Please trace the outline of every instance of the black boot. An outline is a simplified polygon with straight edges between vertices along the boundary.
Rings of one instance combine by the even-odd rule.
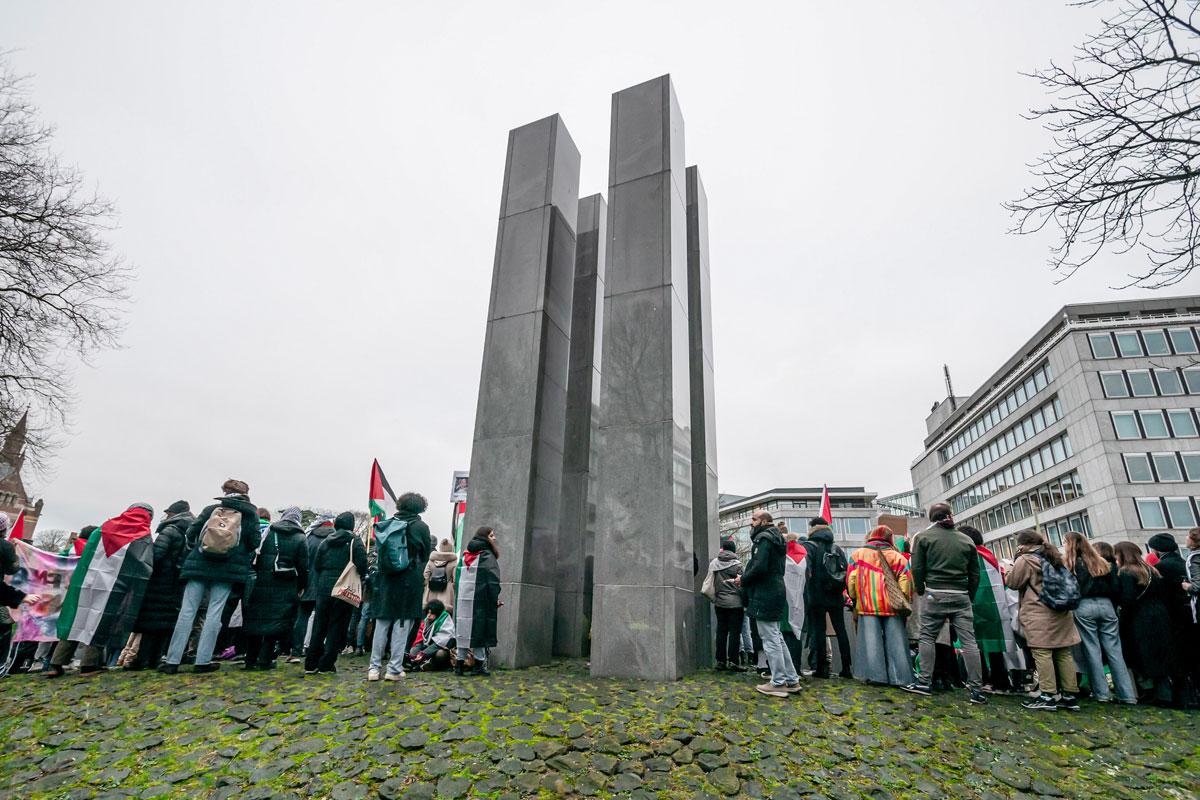
[[[464,666],[462,661],[457,661],[454,666],[453,671],[454,675],[460,677],[464,676]]]
[[[484,662],[477,660],[471,672],[473,676],[487,677],[491,675]]]

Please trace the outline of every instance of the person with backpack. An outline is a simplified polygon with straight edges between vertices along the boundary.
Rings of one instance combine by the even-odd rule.
[[[869,683],[902,687],[914,682],[906,632],[906,617],[911,611],[911,580],[908,559],[893,546],[893,530],[881,524],[868,534],[866,545],[852,553],[847,579],[847,589],[857,617],[858,677]]]
[[[375,625],[367,677],[367,681],[398,681],[405,677],[403,665],[409,637],[413,623],[422,617],[422,602],[425,591],[425,568],[432,549],[432,540],[428,526],[419,516],[427,508],[427,501],[419,493],[410,492],[400,495],[394,516],[377,523],[374,530],[377,550],[376,564],[371,578],[372,594],[372,609]],[[390,640],[389,658],[384,672],[384,654]]]
[[[360,579],[367,574],[367,553],[362,541],[354,533],[355,519],[352,512],[346,511],[337,515],[334,521],[334,530],[317,547],[315,559],[310,566],[310,580],[317,585],[311,637],[305,658],[305,674],[336,673],[336,661],[345,645],[348,635],[348,625],[355,605],[347,599],[333,595],[342,577],[352,563]]]
[[[1034,529],[1026,529],[1017,534],[1017,553],[1012,567],[1005,577],[1006,586],[1020,592],[1019,620],[1038,672],[1040,693],[1038,697],[1022,702],[1023,707],[1032,710],[1079,710],[1077,674],[1071,648],[1080,643],[1081,639],[1073,618],[1072,609],[1078,606],[1080,596],[1075,575],[1066,565],[1060,552]]]
[[[808,553],[808,578],[805,585],[806,626],[809,632],[809,641],[814,677],[826,679],[831,676],[827,654],[827,618],[835,633],[841,662],[840,677],[851,678],[852,655],[845,623],[846,600],[844,595],[849,561],[843,549],[834,543],[834,537],[828,520],[819,516],[810,520],[808,541],[804,545]]]
[[[244,585],[250,575],[252,560],[260,540],[257,507],[249,501],[247,483],[232,478],[223,483],[217,503],[206,507],[188,529],[187,542],[190,551],[183,564],[180,576],[186,583],[180,609],[165,661],[157,669],[166,674],[176,674],[190,637],[193,623],[206,593],[208,601],[204,624],[196,648],[194,673],[215,672],[219,667],[211,659],[222,624],[223,611],[235,585]]]
[[[246,647],[245,670],[274,669],[277,647],[281,651],[291,634],[296,617],[300,595],[308,584],[308,559],[303,530],[300,525],[301,511],[295,506],[284,510],[279,521],[269,524],[255,562],[256,579],[244,605],[243,631]]]
[[[141,635],[140,645],[131,663],[125,664],[125,669],[133,671],[157,668],[173,632],[180,610],[185,585],[180,578],[182,566],[187,553],[186,534],[195,519],[186,500],[178,500],[166,508],[163,521],[157,526],[153,549],[153,570],[133,632]]]
[[[919,670],[914,682],[904,687],[904,691],[925,696],[931,695],[937,639],[947,621],[952,625],[962,645],[967,671],[968,700],[974,704],[986,704],[987,696],[981,692],[981,658],[975,637],[972,600],[978,588],[980,577],[978,553],[971,539],[956,529],[950,506],[944,503],[936,503],[928,509],[932,527],[914,537],[910,567],[914,590],[921,598],[921,618],[919,622]]]
[[[757,511],[751,517],[751,531],[752,548],[750,560],[741,576],[734,581],[747,591],[747,607],[758,631],[771,673],[769,681],[755,687],[756,691],[769,696],[782,697],[801,691],[798,674],[782,636],[780,624],[788,615],[785,580],[787,552],[786,544],[773,524],[773,517],[765,511]]]
[[[710,562],[702,590],[713,603],[716,617],[716,670],[742,672],[747,668],[740,666],[738,656],[744,609],[744,602],[741,589],[735,580],[744,572],[733,538],[721,537],[718,555]]]
[[[455,586],[454,581],[457,559],[452,542],[447,538],[443,538],[440,542],[437,550],[431,553],[424,570],[425,591],[423,601],[426,605],[433,600],[439,600],[452,613],[455,599]]]

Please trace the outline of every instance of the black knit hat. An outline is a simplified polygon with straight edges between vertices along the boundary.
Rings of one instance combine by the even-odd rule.
[[[1150,548],[1157,551],[1167,553],[1179,551],[1178,545],[1174,537],[1168,533],[1160,533],[1150,537],[1147,543]]]
[[[335,529],[340,530],[353,530],[355,523],[353,512],[346,511],[337,515],[334,522]]]
[[[829,521],[823,517],[819,516],[810,519],[809,526],[810,528],[823,525],[829,525]]]
[[[173,515],[188,512],[190,512],[190,505],[188,501],[184,500],[178,500],[166,507],[166,513],[169,515]]]

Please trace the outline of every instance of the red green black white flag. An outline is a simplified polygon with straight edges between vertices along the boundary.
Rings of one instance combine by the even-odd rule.
[[[373,461],[370,481],[369,504],[369,512],[373,520],[377,521],[390,515],[389,508],[395,510],[396,498],[381,468],[377,459]],[[390,502],[390,507],[384,504],[385,498]]]

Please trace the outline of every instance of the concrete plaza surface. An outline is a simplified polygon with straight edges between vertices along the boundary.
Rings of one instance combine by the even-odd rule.
[[[271,798],[648,797],[887,798],[949,797],[1188,798],[1200,795],[1200,717],[1180,712],[1086,704],[1080,713],[1029,713],[1013,697],[996,698],[986,707],[969,706],[961,692],[922,698],[846,680],[808,682],[802,695],[784,700],[757,695],[751,677],[701,671],[673,684],[590,677],[583,661],[561,661],[545,667],[495,673],[490,679],[414,674],[401,683],[366,683],[363,658],[341,658],[338,675],[305,677],[291,664],[266,673],[227,668],[208,676],[113,672],[96,678],[15,676],[0,681],[0,701],[8,711],[0,722],[0,796],[30,798],[203,797],[261,799]]]

